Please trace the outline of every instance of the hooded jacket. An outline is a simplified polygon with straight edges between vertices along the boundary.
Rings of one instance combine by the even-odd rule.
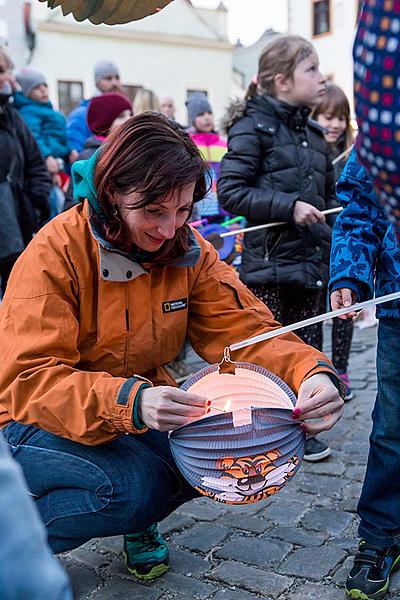
[[[294,203],[299,200],[309,203],[321,211],[336,206],[333,169],[328,145],[325,140],[320,126],[309,119],[310,109],[288,105],[269,96],[258,96],[239,107],[231,120],[227,122],[228,134],[228,151],[222,160],[217,188],[219,201],[227,212],[246,217],[248,226],[283,221],[289,224],[245,234],[240,272],[241,279],[248,285],[266,284],[273,285],[295,284],[310,288],[322,288],[327,282],[329,267],[329,256],[331,228],[327,223],[308,226],[297,226],[293,220]]]
[[[87,116],[88,108],[91,98],[89,99],[83,99],[77,107],[71,111],[67,117],[67,136],[69,147],[78,151],[81,152],[84,146],[85,142],[92,134],[87,124]]]
[[[91,224],[90,213],[98,208],[92,178],[96,158],[95,154],[90,160],[77,163],[73,166],[75,195],[79,198],[84,194],[88,200],[53,219],[36,236],[17,262],[11,275],[0,311],[0,427],[13,420],[39,427],[57,435],[85,444],[101,444],[125,433],[138,433],[136,414],[138,397],[146,379],[153,385],[176,385],[163,366],[175,358],[188,335],[196,352],[209,363],[220,362],[225,347],[234,342],[278,327],[269,310],[240,283],[231,269],[220,261],[214,248],[192,229],[192,246],[187,255],[169,265],[158,266],[156,262],[138,263],[131,256],[115,250],[103,241]],[[318,372],[330,373],[336,383],[335,370],[323,354],[300,341],[294,334],[288,334],[270,341],[250,346],[235,353],[234,359],[258,364],[276,373],[296,392],[303,380]]]
[[[67,160],[69,152],[69,147],[67,141],[66,119],[62,113],[54,109],[50,101],[46,103],[40,103],[26,96],[20,92],[16,92],[14,99],[14,105],[18,110],[29,128],[38,145],[40,151],[46,159],[49,155]]]
[[[331,261],[331,277],[329,285],[330,292],[342,288],[349,288],[356,292],[359,302],[395,292],[400,289],[400,249],[395,236],[393,225],[388,221],[387,216],[373,188],[373,184],[366,170],[357,159],[357,151],[353,150],[337,184],[337,195],[344,209],[337,217],[333,231]],[[377,306],[377,318],[400,319],[400,300]]]

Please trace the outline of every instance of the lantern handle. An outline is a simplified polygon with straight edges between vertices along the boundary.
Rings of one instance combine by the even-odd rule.
[[[221,372],[221,367],[225,367],[224,371],[227,372],[233,372],[234,374],[235,370],[236,362],[231,360],[230,353],[230,347],[228,346],[229,347],[225,347],[223,353],[223,357],[219,364],[219,372]]]

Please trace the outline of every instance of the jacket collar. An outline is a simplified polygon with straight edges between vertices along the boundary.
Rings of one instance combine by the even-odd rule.
[[[153,263],[145,259],[141,261],[133,255],[115,248],[108,242],[102,238],[93,225],[90,215],[91,211],[89,207],[87,214],[91,232],[98,245],[100,262],[100,277],[107,281],[114,281],[119,282],[130,281],[148,272],[141,264],[157,266],[156,258]],[[190,247],[184,256],[171,260],[168,266],[189,268],[195,266],[200,257],[201,249],[191,228],[190,233]]]
[[[292,129],[304,129],[308,121],[308,118],[311,112],[310,108],[303,106],[293,106],[279,100],[271,96],[266,95],[262,96],[258,96],[250,101],[249,100],[248,107],[261,112],[270,117],[274,117],[278,121],[282,122]]]

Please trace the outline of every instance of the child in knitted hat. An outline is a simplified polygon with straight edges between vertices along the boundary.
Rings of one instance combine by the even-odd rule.
[[[190,96],[186,103],[188,114],[190,127],[188,133],[199,149],[203,156],[207,161],[210,167],[210,173],[212,182],[210,190],[199,207],[199,216],[206,217],[211,221],[219,221],[223,219],[223,215],[227,214],[219,205],[216,193],[216,187],[220,169],[220,165],[222,158],[226,152],[227,148],[226,142],[214,131],[214,120],[211,106],[205,94],[203,93],[195,93]]]
[[[16,79],[22,91],[15,92],[14,104],[31,131],[46,162],[50,174],[55,174],[60,170],[57,158],[68,162],[70,150],[67,142],[66,121],[61,112],[55,110],[49,100],[47,79],[42,72],[30,67],[25,67],[17,74]]]
[[[110,92],[94,97],[90,102],[87,115],[87,123],[89,128],[93,135],[89,137],[86,141],[83,149],[79,156],[79,159],[88,159],[104,141],[109,133],[117,127],[129,119],[132,115],[132,103],[127,97],[120,93],[114,92]]]

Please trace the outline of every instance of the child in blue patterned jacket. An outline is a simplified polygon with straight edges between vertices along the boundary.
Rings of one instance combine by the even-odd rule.
[[[391,572],[400,567],[400,513],[398,509],[400,496],[400,301],[380,305],[377,310],[379,320],[377,358],[377,397],[372,415],[373,425],[370,441],[368,464],[358,508],[360,520],[359,533],[362,538],[346,583],[346,594],[352,598],[377,599],[383,597],[387,591]],[[388,294],[400,290],[400,249],[396,241],[393,227],[388,221],[384,210],[373,188],[373,184],[364,168],[358,161],[354,150],[337,184],[337,195],[345,209],[337,218],[333,231],[331,258],[331,275],[330,284],[332,309],[336,309],[377,296]],[[350,313],[342,318],[351,318],[356,313]]]

